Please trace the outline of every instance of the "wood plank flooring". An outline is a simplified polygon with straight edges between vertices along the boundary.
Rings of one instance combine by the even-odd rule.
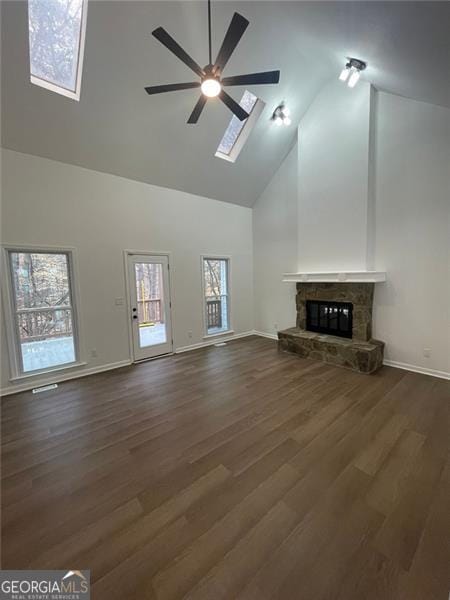
[[[61,384],[57,390],[35,396],[26,392],[2,400],[2,482],[3,568],[90,569],[93,600],[173,599],[308,600],[448,600],[450,552],[449,382],[386,367],[371,377],[278,352],[275,342],[253,336],[216,348],[208,348]]]

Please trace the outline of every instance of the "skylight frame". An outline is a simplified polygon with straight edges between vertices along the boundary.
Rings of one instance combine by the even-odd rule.
[[[234,163],[237,159],[261,114],[265,106],[265,102],[258,97],[256,97],[256,101],[252,108],[250,113],[243,126],[238,134],[230,151],[228,154],[220,151],[219,149],[215,152],[215,157]],[[220,148],[224,136],[233,118],[232,117],[218,146]],[[246,89],[241,99],[241,103],[246,92],[253,93]]]
[[[77,66],[76,71],[75,90],[68,88],[61,84],[57,84],[37,75],[34,75],[31,70],[31,46],[29,43],[29,56],[30,82],[35,85],[77,101],[80,101],[82,76],[83,70],[84,54],[86,34],[88,0],[81,0],[82,7],[81,9],[80,30],[77,57],[76,62]],[[27,2],[28,12],[28,33],[30,28],[29,21],[29,2]]]

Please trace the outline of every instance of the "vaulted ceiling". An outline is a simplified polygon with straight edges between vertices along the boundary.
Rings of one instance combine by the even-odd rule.
[[[83,80],[80,103],[29,84],[27,14],[26,1],[2,1],[2,145],[7,148],[137,180],[251,207],[263,190],[296,139],[296,126],[314,97],[328,80],[338,76],[346,56],[356,56],[369,62],[363,77],[380,89],[420,100],[450,107],[450,4],[446,2],[240,2],[222,1],[213,3],[213,45],[216,53],[233,13],[237,11],[250,20],[250,26],[228,64],[224,74],[238,74],[280,68],[280,85],[248,87],[266,102],[266,107],[236,163],[232,164],[213,156],[232,114],[219,102],[209,102],[197,125],[187,125],[186,121],[198,97],[198,89],[149,97],[143,86],[194,80],[191,72],[149,34],[160,24],[202,65],[207,63],[207,23],[206,2],[103,1],[89,0]],[[291,127],[275,127],[269,121],[272,111],[283,99],[290,106],[293,122]],[[239,100],[245,88],[230,88],[232,96]]]

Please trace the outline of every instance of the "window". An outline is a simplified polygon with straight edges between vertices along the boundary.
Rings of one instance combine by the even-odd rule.
[[[71,257],[69,252],[55,252],[21,251],[9,250],[8,254],[12,295],[14,343],[18,360],[18,370],[23,374],[45,371],[63,365],[70,365],[77,361],[77,343],[75,334],[73,300],[71,284]]]
[[[231,162],[235,162],[250,134],[265,105],[265,103],[246,89],[239,104],[249,113],[249,117],[244,121],[240,121],[237,117],[233,115],[216,152],[215,156]]]
[[[207,335],[213,335],[230,330],[230,315],[229,280],[229,259],[203,257],[202,261],[203,275],[205,329]]]
[[[80,93],[87,9],[87,0],[28,0],[29,49],[30,53],[30,71],[32,83],[43,87],[79,101]]]

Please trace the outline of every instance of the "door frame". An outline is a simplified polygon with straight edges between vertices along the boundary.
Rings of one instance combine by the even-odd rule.
[[[146,250],[144,251],[132,249],[126,249],[123,251],[124,263],[126,299],[125,303],[127,314],[127,324],[130,362],[135,363],[158,359],[163,356],[169,356],[174,354],[173,327],[173,313],[172,309],[173,305],[172,294],[172,253],[169,251],[152,251]],[[131,283],[129,273],[129,257],[134,255],[151,256],[158,256],[167,257],[169,267],[168,272],[169,302],[167,309],[170,315],[170,320],[171,328],[167,335],[170,337],[172,350],[168,353],[144,359],[136,359],[134,355],[134,346],[132,324],[130,316],[132,311],[130,302],[131,294]]]

